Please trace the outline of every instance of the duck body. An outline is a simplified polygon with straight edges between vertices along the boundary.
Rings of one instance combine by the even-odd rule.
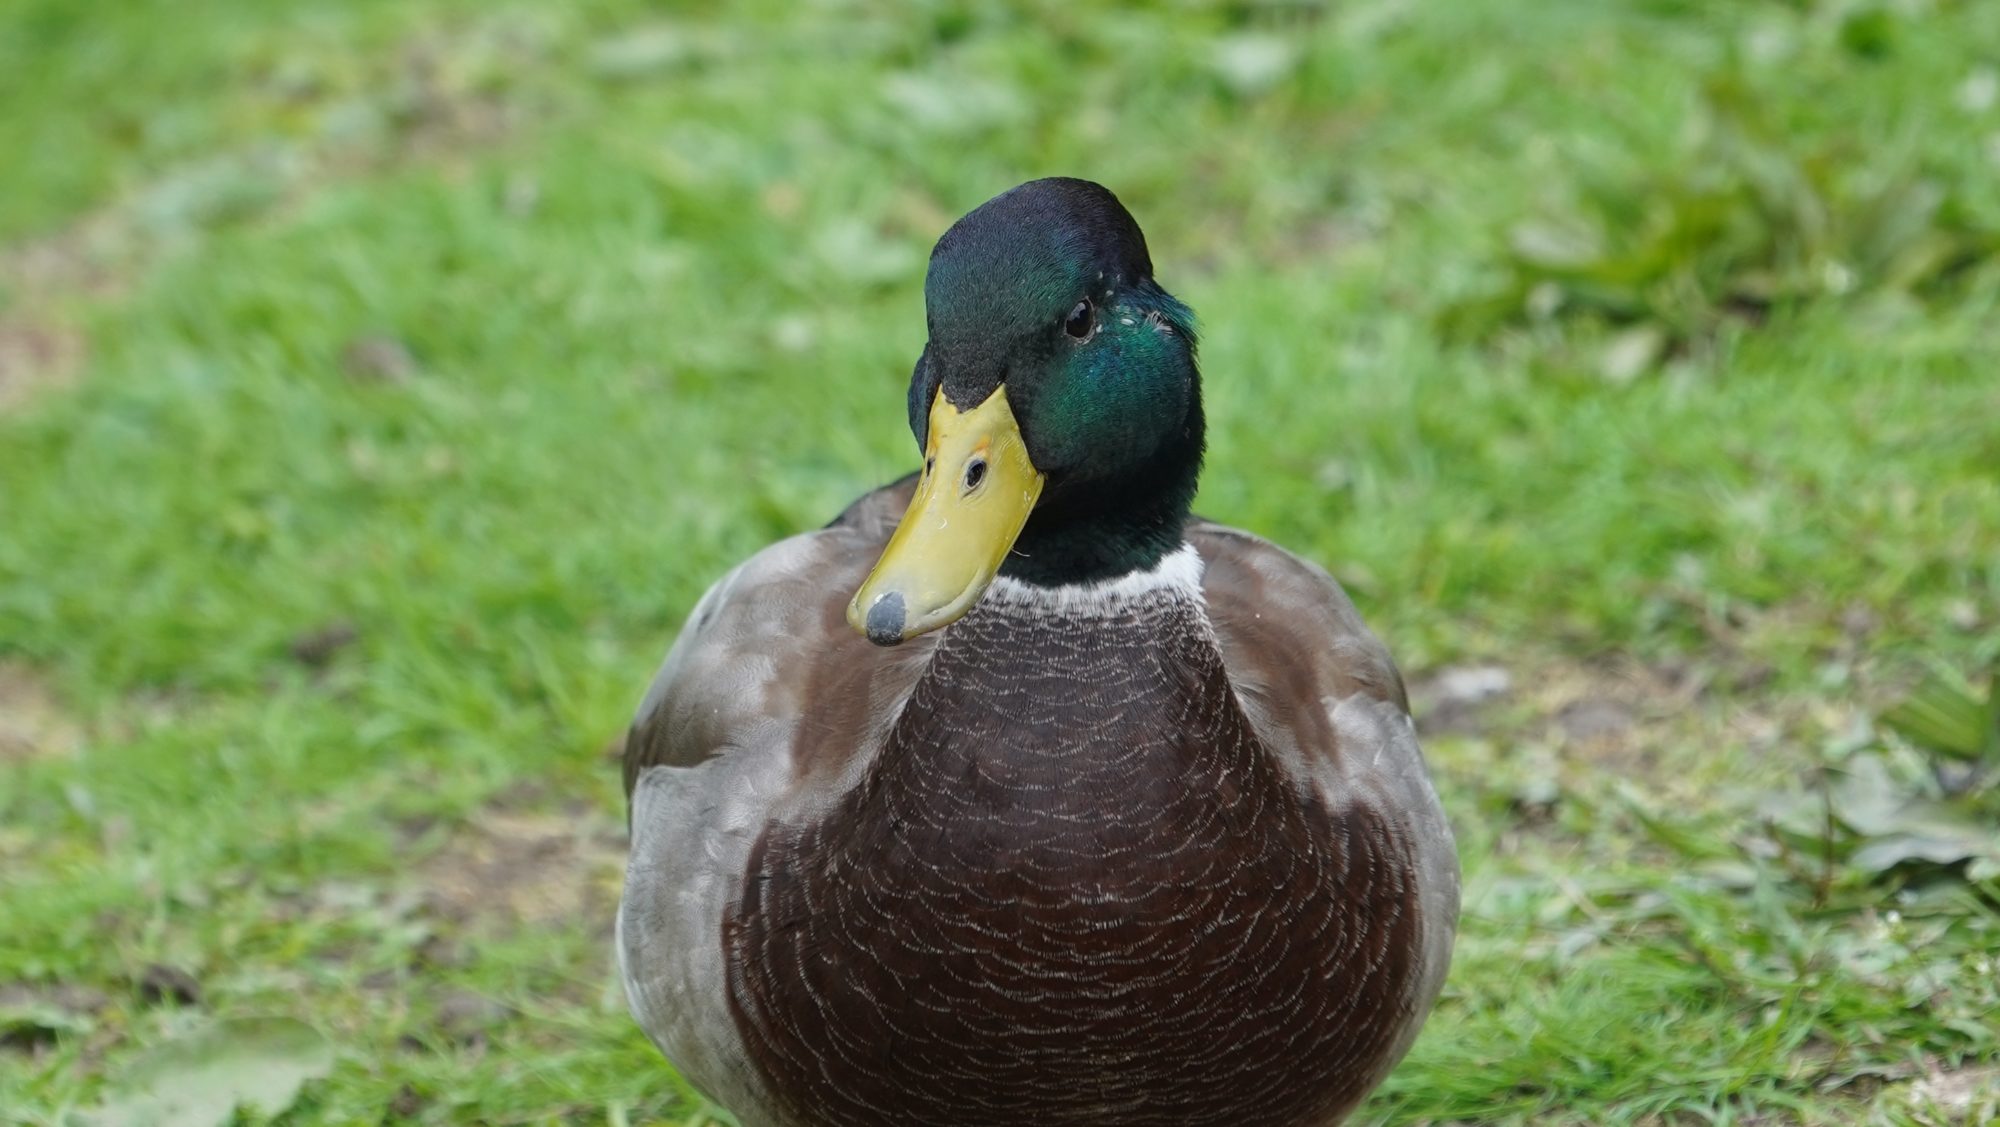
[[[1459,875],[1450,831],[1429,782],[1395,666],[1329,575],[1262,539],[1180,514],[1168,548],[1119,573],[1063,583],[990,575],[957,618],[889,645],[866,597],[925,498],[926,476],[869,493],[827,528],[773,545],[720,581],[696,607],[641,707],[625,751],[634,843],[617,927],[620,966],[635,1017],[685,1077],[753,1127],[1008,1127],[1024,1123],[1140,1127],[1324,1127],[1341,1122],[1407,1050],[1442,986],[1456,925]]]

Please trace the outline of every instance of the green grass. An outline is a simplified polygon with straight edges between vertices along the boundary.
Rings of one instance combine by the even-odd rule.
[[[1427,742],[1467,868],[1467,914],[1445,1002],[1364,1119],[1387,1124],[1924,1124],[1923,1084],[2000,1067],[1997,889],[1952,870],[1868,872],[1779,846],[1759,815],[1880,746],[1911,794],[1937,784],[1871,721],[1919,654],[1971,671],[2000,657],[2000,24],[1974,0],[1149,6],[737,5],[382,3],[11,3],[0,17],[0,695],[0,835],[0,1122],[65,1122],[143,1052],[215,1016],[297,1015],[330,1037],[337,1059],[285,1122],[676,1122],[703,1114],[621,1010],[607,962],[623,818],[611,743],[688,606],[731,563],[910,465],[901,391],[922,336],[920,281],[929,244],[951,218],[1021,178],[1067,172],[1111,184],[1145,224],[1162,280],[1200,314],[1213,439],[1200,507],[1326,562],[1418,682],[1446,665],[1500,664],[1513,692]],[[140,985],[154,964],[191,973],[200,997],[179,1005]],[[409,370],[373,375],[356,341],[404,348]],[[1625,719],[1593,732],[1575,718],[1593,706]],[[332,627],[354,641],[298,655]]]

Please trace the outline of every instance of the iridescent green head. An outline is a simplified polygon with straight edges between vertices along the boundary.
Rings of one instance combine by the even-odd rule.
[[[1085,180],[1054,178],[1028,182],[988,201],[952,225],[933,249],[925,288],[928,342],[913,371],[908,400],[909,422],[925,457],[924,477],[902,526],[849,612],[856,625],[884,644],[938,627],[966,612],[996,572],[1046,586],[1103,580],[1151,566],[1179,545],[1199,472],[1204,435],[1192,314],[1155,281],[1145,239],[1135,221],[1109,190]]]

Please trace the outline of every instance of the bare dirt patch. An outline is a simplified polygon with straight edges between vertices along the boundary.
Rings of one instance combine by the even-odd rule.
[[[1779,697],[1760,692],[1756,671],[1720,662],[1650,663],[1622,655],[1597,659],[1537,658],[1509,665],[1479,664],[1440,667],[1413,678],[1409,688],[1420,731],[1427,739],[1458,736],[1540,746],[1562,762],[1595,766],[1635,776],[1674,775],[1677,755],[1692,751],[1705,754],[1722,745],[1765,747],[1804,729],[1837,727],[1840,711],[1825,698]]]
[[[1560,750],[1564,759],[1583,759],[1643,769],[1652,766],[1652,752],[1662,726],[1685,717],[1702,697],[1704,683],[1683,673],[1621,658],[1596,663],[1546,659],[1511,668],[1494,665],[1447,666],[1413,680],[1411,694],[1420,729],[1426,736],[1463,735],[1531,740]]]
[[[82,743],[82,729],[64,711],[41,679],[18,663],[0,662],[0,762],[15,761],[72,754]]]
[[[1539,671],[1524,688],[1543,736],[1561,749],[1563,757],[1644,774],[1659,768],[1664,733],[1676,729],[1695,710],[1702,697],[1702,683],[1675,671],[1621,659],[1599,664],[1562,664]]]
[[[430,910],[471,930],[506,933],[523,928],[584,921],[608,935],[616,905],[626,853],[625,832],[607,814],[581,803],[552,811],[516,809],[497,803],[452,834],[444,847],[423,862],[415,872]]]
[[[1420,730],[1426,736],[1448,733],[1477,733],[1488,724],[1487,710],[1510,695],[1515,686],[1513,674],[1503,666],[1492,664],[1466,664],[1437,668],[1412,681],[1409,687],[1413,710]]]
[[[1866,702],[1861,693],[1776,692],[1743,681],[1743,665],[1705,653],[1682,659],[1648,662],[1625,654],[1586,659],[1547,654],[1525,656],[1507,663],[1437,668],[1412,677],[1409,686],[1420,732],[1441,779],[1465,790],[1460,800],[1477,804],[1500,835],[1496,849],[1504,853],[1548,839],[1565,839],[1602,815],[1623,818],[1627,806],[1643,811],[1728,809],[1743,816],[1746,830],[1760,824],[1753,813],[1772,796],[1791,794],[1820,770],[1828,740],[1866,728]],[[1580,822],[1569,815],[1592,810]]]
[[[75,297],[106,300],[124,291],[125,272],[118,268],[126,250],[114,212],[106,210],[86,215],[61,230],[0,248],[0,287],[17,312],[27,306],[48,309],[60,298]]]
[[[84,337],[78,331],[56,324],[16,318],[0,318],[0,412],[12,408],[39,392],[71,384],[81,369],[86,350]]]

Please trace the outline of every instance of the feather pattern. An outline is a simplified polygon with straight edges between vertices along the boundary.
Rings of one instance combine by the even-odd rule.
[[[1403,1054],[1441,987],[1458,910],[1452,838],[1427,779],[1394,665],[1326,573],[1252,536],[1196,520],[1184,548],[1147,575],[1060,593],[1002,581],[959,623],[894,650],[871,647],[842,623],[839,607],[879,550],[910,491],[905,483],[868,495],[831,527],[768,549],[716,587],[691,616],[627,739],[634,842],[618,936],[626,988],[639,1021],[688,1079],[735,1110],[747,1126],[1057,1124],[1321,1127],[1341,1121]]]

